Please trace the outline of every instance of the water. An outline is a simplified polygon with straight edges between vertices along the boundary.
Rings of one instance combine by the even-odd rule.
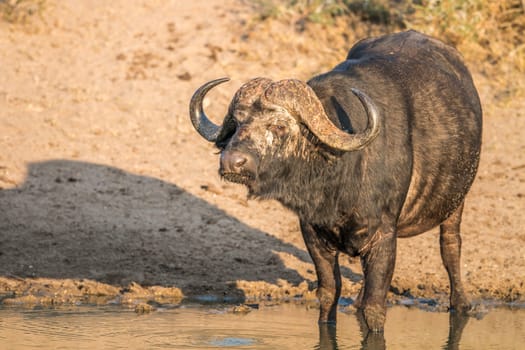
[[[134,311],[116,307],[77,307],[33,310],[10,308],[0,308],[0,349],[220,349],[422,349],[525,349],[525,309],[495,308],[481,319],[452,319],[453,327],[449,327],[449,314],[399,306],[389,308],[384,335],[370,335],[363,337],[357,316],[339,312],[337,328],[317,326],[318,310],[292,304],[285,304],[276,306],[263,306],[246,314],[231,313],[226,306],[211,306],[187,305],[170,309],[160,309],[153,313],[138,315]]]

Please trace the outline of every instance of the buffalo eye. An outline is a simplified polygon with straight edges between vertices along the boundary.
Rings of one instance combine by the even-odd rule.
[[[268,126],[268,130],[270,131],[274,134],[279,137],[281,137],[285,136],[288,132],[288,130],[286,126],[281,124],[272,124]]]

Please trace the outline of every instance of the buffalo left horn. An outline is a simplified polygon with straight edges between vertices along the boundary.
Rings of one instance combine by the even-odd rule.
[[[299,121],[303,122],[314,135],[323,143],[335,149],[346,151],[354,151],[359,150],[367,146],[370,142],[376,138],[379,132],[379,113],[373,101],[364,93],[358,89],[352,88],[351,90],[359,99],[366,111],[368,119],[368,126],[363,132],[356,134],[350,134],[342,130],[333,124],[326,114],[321,102],[313,90],[306,83],[293,79],[276,82],[270,85],[261,97],[261,102],[268,107],[276,106],[284,108]]]
[[[205,96],[211,89],[220,84],[229,81],[229,78],[220,78],[208,82],[196,90],[190,101],[189,111],[191,120],[193,125],[196,130],[202,137],[211,142],[215,142],[221,131],[222,127],[212,122],[206,115],[203,108],[203,100]]]

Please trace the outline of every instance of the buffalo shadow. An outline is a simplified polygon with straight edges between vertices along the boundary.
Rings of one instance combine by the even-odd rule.
[[[216,207],[173,184],[150,177],[137,175],[113,167],[86,162],[63,160],[30,163],[25,182],[17,188],[0,190],[0,275],[10,277],[33,277],[89,279],[120,286],[134,281],[144,285],[178,286],[187,296],[206,294],[228,295],[242,297],[242,292],[235,288],[235,280],[257,281],[262,280],[275,284],[281,278],[295,285],[305,280],[297,272],[284,266],[275,252],[287,252],[301,260],[312,262],[306,252],[245,224]]]

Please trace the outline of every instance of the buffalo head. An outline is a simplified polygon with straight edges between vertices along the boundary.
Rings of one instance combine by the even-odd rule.
[[[220,175],[227,180],[247,185],[252,194],[261,194],[265,192],[260,186],[270,177],[275,177],[275,173],[270,173],[269,168],[275,169],[278,163],[294,157],[308,160],[314,150],[324,147],[332,150],[347,152],[362,149],[379,134],[378,111],[371,99],[357,88],[351,91],[358,97],[367,112],[368,126],[362,133],[350,134],[340,129],[331,122],[325,111],[321,102],[312,89],[305,82],[290,79],[274,82],[265,78],[256,78],[243,85],[234,96],[222,125],[215,125],[205,114],[202,103],[205,96],[212,88],[229,80],[228,77],[207,82],[195,92],[190,103],[190,115],[193,125],[200,135],[210,142],[214,142],[221,151],[220,162]],[[287,175],[282,173],[288,171],[286,166],[278,167],[280,171],[277,177],[282,181]]]

